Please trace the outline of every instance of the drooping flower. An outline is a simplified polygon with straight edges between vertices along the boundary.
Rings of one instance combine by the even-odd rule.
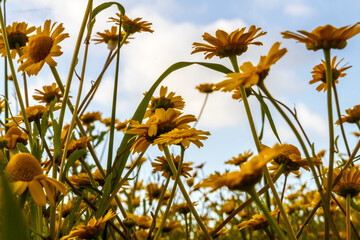
[[[357,196],[360,192],[360,170],[356,167],[358,166],[354,166],[350,169],[346,169],[341,176],[340,180],[339,181],[334,187],[332,191],[341,196],[346,197],[347,194],[350,194],[352,198],[353,197]],[[340,168],[335,168],[333,174],[333,179],[337,178],[340,172]],[[327,183],[327,178],[326,181]]]
[[[268,55],[259,57],[261,58],[257,66],[254,66],[251,62],[247,62],[243,63],[240,67],[240,73],[230,73],[226,75],[227,79],[217,84],[215,89],[227,92],[239,89],[240,85],[242,85],[246,88],[256,85],[262,82],[267,76],[271,66],[275,64],[288,50],[285,48],[280,49],[280,42],[275,42],[269,51]]]
[[[160,95],[161,96],[157,97],[152,96],[151,99],[150,103],[146,112],[145,113],[144,118],[147,118],[154,114],[156,109],[162,108],[166,110],[170,108],[172,108],[176,110],[181,110],[184,108],[185,104],[182,97],[180,96],[175,96],[175,92],[169,92],[167,95],[168,88],[163,86],[161,86],[160,91]]]
[[[242,28],[241,30],[237,29],[229,34],[222,30],[216,30],[215,37],[205,32],[202,39],[210,44],[198,43],[193,43],[193,47],[194,49],[191,54],[199,52],[204,52],[205,59],[210,59],[214,56],[221,58],[239,55],[247,51],[249,44],[258,45],[258,46],[263,44],[260,42],[254,42],[255,39],[261,36],[266,34],[266,32],[259,32],[262,28],[256,28],[253,24],[245,33],[246,27]]]
[[[7,166],[5,171],[13,187],[14,193],[18,195],[22,194],[28,188],[33,199],[37,205],[42,206],[46,206],[46,199],[48,199],[51,206],[55,206],[55,188],[61,192],[66,196],[66,187],[60,182],[43,174],[43,171],[40,164],[36,158],[32,154],[28,153],[18,153],[13,156],[10,160]],[[46,195],[44,192],[43,187],[45,189]]]
[[[115,49],[117,46],[119,38],[119,32],[117,27],[112,25],[111,30],[104,30],[104,32],[103,33],[99,32],[97,32],[97,38],[91,40],[96,42],[95,44],[105,43],[107,44],[107,48],[111,51],[115,50]],[[122,40],[125,34],[123,31],[121,34],[121,39],[119,40]],[[128,44],[130,42],[126,41],[125,40],[124,44]]]
[[[263,214],[254,214],[251,219],[247,221],[244,221],[237,225],[237,226],[239,229],[240,230],[248,227],[253,229],[254,230],[258,230],[267,227],[269,224],[265,215]],[[279,209],[275,209],[275,210],[271,212],[269,213],[273,216],[275,216],[279,213]]]
[[[283,38],[290,39],[294,39],[299,41],[297,42],[305,43],[307,49],[310,50],[316,51],[320,49],[343,49],[347,44],[347,40],[351,38],[360,32],[359,22],[351,26],[348,26],[337,28],[331,25],[320,26],[314,29],[313,31],[309,32],[302,30],[298,31],[300,34],[289,31],[282,32]]]
[[[136,134],[137,138],[130,149],[135,152],[141,152],[145,150],[150,144],[154,144],[155,139],[156,139],[161,135],[165,133],[169,132],[175,129],[186,129],[190,128],[189,123],[191,122],[195,122],[196,120],[195,116],[191,115],[183,115],[182,117],[180,112],[176,111],[172,108],[166,109],[160,108],[156,109],[154,115],[147,120],[144,124],[142,124],[135,122],[130,123],[130,129],[125,132],[131,134]]]
[[[317,82],[321,82],[319,86],[317,86],[316,90],[319,91],[323,90],[324,92],[327,90],[326,75],[326,69],[325,60],[324,62],[323,59],[321,64],[317,65],[313,68],[312,75],[313,79],[309,82],[309,84],[313,84]],[[331,64],[332,74],[333,83],[338,83],[338,79],[341,77],[345,77],[347,74],[343,72],[353,66],[346,66],[346,64],[342,67],[338,69],[338,65],[340,64],[343,59],[341,59],[337,64],[336,61],[336,57],[337,59],[336,55],[332,60]]]
[[[61,238],[61,240],[78,238],[83,239],[92,239],[96,238],[101,234],[105,227],[106,222],[112,218],[117,215],[117,214],[110,210],[105,216],[98,218],[100,219],[92,218],[90,219],[86,225],[82,224],[75,226],[73,230],[67,235]]]
[[[118,13],[116,13],[116,14],[118,18],[116,18],[110,17],[109,19],[118,24],[120,23],[120,19],[121,17],[122,26],[125,32],[129,34],[129,35],[133,34],[137,32],[148,32],[152,33],[154,32],[151,28],[152,23],[146,21],[142,21],[141,22],[142,18],[138,18],[132,19],[129,18],[125,15],[122,16]]]
[[[33,26],[28,28],[28,24],[25,22],[13,22],[12,25],[7,26],[6,29],[7,36],[8,38],[11,56],[12,60],[16,57],[17,51],[17,47],[19,50],[26,45],[29,39],[27,35],[33,32],[37,29]],[[6,52],[4,39],[1,33],[0,34],[0,53],[2,57],[6,57]]]
[[[174,177],[170,168],[167,160],[165,157],[161,156],[162,157],[157,157],[151,164],[154,169],[153,168],[153,172],[161,172],[163,177],[167,178],[169,176],[171,176],[174,180]],[[188,162],[184,162],[182,166],[181,176],[184,176],[185,178],[190,177],[190,173],[189,172],[194,169],[191,167],[190,167],[192,163]],[[179,165],[180,161],[180,156],[173,157],[175,156],[172,154],[171,153],[171,157],[176,168],[178,170]]]
[[[353,123],[359,123],[360,121],[360,105],[355,105],[351,110],[351,108],[346,110],[347,116],[344,116],[341,118],[342,122]],[[336,122],[339,126],[340,122],[341,121],[337,120]]]
[[[49,66],[55,67],[57,64],[52,57],[54,57],[62,55],[61,48],[58,44],[65,39],[69,37],[69,33],[62,33],[64,30],[63,24],[60,24],[55,28],[56,23],[51,25],[51,20],[46,20],[43,29],[41,26],[36,29],[36,34],[29,37],[29,43],[23,49],[23,54],[18,61],[19,62],[23,61],[19,67],[18,71],[25,71],[29,75],[37,75],[46,62]]]
[[[63,96],[63,95],[60,90],[56,83],[52,83],[52,85],[49,85],[43,86],[43,91],[36,89],[35,90],[36,93],[40,95],[33,95],[33,98],[37,101],[41,103],[46,103],[46,105],[50,105],[52,101],[56,98],[57,99],[57,103],[60,103]]]

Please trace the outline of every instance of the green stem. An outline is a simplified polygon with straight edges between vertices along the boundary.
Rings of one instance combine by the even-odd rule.
[[[328,110],[329,138],[329,156],[328,183],[326,187],[327,189],[331,189],[332,183],[333,172],[334,162],[334,151],[335,153],[334,144],[334,131],[333,127],[334,121],[333,122],[332,103],[332,71],[331,64],[330,49],[324,49],[325,62],[326,66],[326,71],[327,93],[327,106]],[[325,200],[326,202],[325,206],[330,212],[330,199],[331,191],[327,191],[325,196]],[[325,221],[325,238],[329,240],[330,234],[329,221]]]
[[[339,101],[337,92],[335,83],[333,87],[334,95],[334,99],[336,104],[336,108],[339,121],[339,123],[341,131],[344,141],[345,146],[347,151],[348,156],[350,156],[351,152],[347,141],[345,132],[343,124],[341,117],[341,114]]]
[[[340,239],[340,237],[333,219],[326,201],[324,201],[325,199],[324,193],[318,176],[313,162],[312,161],[304,142],[299,133],[291,121],[286,114],[282,109],[277,103],[267,89],[263,83],[262,82],[259,86],[259,87],[282,116],[289,126],[295,135],[298,140],[305,155],[309,166],[314,177],[315,182],[317,186],[321,199],[325,206],[324,207],[326,218],[329,219],[337,238]]]
[[[205,107],[208,99],[209,93],[206,93],[205,99],[202,106],[196,121],[193,127],[195,128],[201,117]]]
[[[209,240],[211,240],[212,239],[207,229],[196,210],[180,178],[178,184],[178,185],[191,211],[200,227],[204,234],[206,239]],[[175,176],[177,175],[177,171],[173,161],[168,161],[170,169]],[[168,147],[163,144],[163,147],[165,155],[167,159],[171,159],[170,153]]]
[[[25,102],[25,106],[28,107],[29,105],[28,91],[27,82],[26,76],[25,72],[22,73],[24,85]],[[16,43],[16,49],[19,56],[20,58],[21,56],[22,55],[20,50],[19,43]],[[22,60],[21,63],[23,63]]]
[[[351,240],[351,232],[350,215],[350,208],[351,194],[348,193],[346,196],[346,240]]]
[[[266,166],[264,171],[265,175],[273,194],[280,211],[282,217],[285,223],[285,225],[290,235],[292,240],[296,240],[295,233],[294,233],[281,202],[273,182],[268,170]],[[251,131],[258,153],[262,152],[261,151],[261,147],[259,139],[256,130],[251,111],[250,106],[248,102],[246,93],[245,89],[243,85],[240,85],[240,89],[243,101]],[[231,56],[230,60],[234,68],[235,72],[239,72],[239,70],[236,56]]]
[[[280,239],[283,240],[287,239],[279,226],[271,215],[269,211],[266,207],[262,202],[259,197],[254,187],[252,187],[252,188],[248,190],[248,192],[255,202],[256,204],[262,211],[266,217],[269,223],[273,228],[277,234]]]
[[[27,131],[29,144],[31,150],[33,147],[33,142],[30,124],[26,115],[27,115],[25,109],[24,103],[22,98],[21,93],[18,82],[15,69],[14,66],[11,56],[9,44],[6,28],[3,17],[1,5],[0,7],[0,19],[1,31],[3,38],[6,52],[6,56],[10,56],[11,57],[7,57],[10,68],[17,96],[21,110],[25,125]]]
[[[80,28],[79,33],[75,47],[71,63],[67,80],[66,87],[63,98],[63,103],[67,103],[69,96],[70,88],[75,67],[77,63],[80,46],[82,42],[82,40],[89,16],[91,15],[92,10],[93,0],[88,0],[88,4],[83,18],[82,24]],[[64,115],[65,117],[66,104],[62,104],[59,117],[59,125],[61,129],[63,125]]]

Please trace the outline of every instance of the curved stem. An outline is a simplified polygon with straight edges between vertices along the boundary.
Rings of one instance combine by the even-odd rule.
[[[329,209],[327,202],[323,200],[325,200],[325,198],[323,190],[313,162],[312,161],[304,142],[296,128],[282,109],[277,103],[267,89],[263,83],[262,82],[259,86],[259,87],[268,98],[274,106],[279,112],[287,123],[295,135],[298,140],[305,155],[309,166],[314,177],[321,199],[325,206],[324,207],[326,218],[329,219],[331,225],[337,238],[337,239],[341,239],[335,225],[334,221],[330,212]]]
[[[270,213],[266,206],[264,205],[258,196],[256,191],[254,187],[253,187],[249,190],[248,191],[249,195],[252,197],[256,204],[262,211],[266,217],[269,223],[273,228],[281,240],[285,240],[286,238],[283,232],[273,217]]]
[[[198,116],[197,119],[197,121],[195,122],[193,127],[195,128],[201,117],[205,107],[208,99],[209,93],[206,93],[205,99],[202,106]]]
[[[178,184],[178,185],[191,211],[200,227],[204,234],[206,239],[209,240],[211,240],[212,239],[207,229],[196,210],[180,178]],[[177,171],[173,161],[168,161],[170,169],[175,176],[177,175]],[[170,153],[168,147],[163,144],[163,147],[165,155],[167,159],[171,159]]]

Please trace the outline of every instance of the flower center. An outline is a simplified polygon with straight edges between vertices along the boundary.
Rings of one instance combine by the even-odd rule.
[[[7,165],[6,172],[11,182],[22,181],[31,182],[36,176],[44,174],[39,163],[35,157],[31,154],[27,153],[18,153],[13,156],[10,160],[9,164]]]
[[[15,49],[17,48],[16,44],[18,44],[18,48],[20,49],[21,47],[25,46],[28,41],[28,37],[24,33],[20,32],[13,32],[8,35],[8,38],[10,49]]]
[[[156,99],[152,102],[151,107],[152,111],[155,112],[155,109],[164,108],[166,110],[170,108],[174,108],[174,103],[172,103],[171,99],[165,97],[161,97],[157,99]]]
[[[47,36],[40,36],[30,41],[28,48],[28,52],[29,56],[35,63],[40,62],[40,61],[45,59],[48,55],[49,54],[53,44],[53,41],[51,37]]]

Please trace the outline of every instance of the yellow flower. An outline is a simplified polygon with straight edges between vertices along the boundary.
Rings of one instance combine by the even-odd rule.
[[[346,197],[347,194],[350,194],[352,198],[353,197],[357,196],[360,192],[360,170],[356,167],[358,166],[354,166],[350,169],[346,169],[343,173],[341,177],[339,182],[335,185],[332,191],[341,196]],[[335,168],[333,174],[333,179],[337,178],[340,172],[340,168]],[[327,179],[324,180],[327,182]]]
[[[106,222],[112,218],[117,215],[117,214],[110,210],[106,215],[98,219],[94,218],[90,219],[86,225],[81,224],[74,227],[74,229],[67,235],[61,238],[61,240],[78,238],[83,239],[92,239],[98,237],[104,229]]]
[[[88,177],[87,173],[80,173],[79,176],[75,175],[71,176],[68,178],[71,183],[76,186],[81,187],[87,186],[91,186],[91,184],[89,176]],[[92,173],[93,179],[101,186],[103,186],[105,182],[105,181],[102,175],[99,170],[96,170],[96,171]]]
[[[240,171],[231,172],[227,172],[221,175],[217,173],[211,175],[206,179],[205,179],[200,183],[195,186],[195,188],[207,187],[211,187],[214,191],[220,188],[225,186],[231,190],[235,190],[246,191],[260,181],[262,177],[263,169],[268,162],[273,158],[273,154],[266,154],[260,153],[259,155],[254,157],[245,163],[241,165]]]
[[[147,185],[146,188],[147,193],[146,194],[149,199],[149,204],[151,205],[153,200],[155,199],[159,199],[161,192],[163,188],[163,186],[161,187],[159,187],[159,185],[155,183],[151,183]]]
[[[320,85],[315,90],[319,91],[323,90],[324,92],[327,90],[326,75],[326,69],[325,60],[324,62],[323,59],[321,64],[317,65],[313,68],[312,75],[313,79],[308,83],[310,84],[314,84],[312,83],[320,82]],[[346,66],[346,64],[342,67],[338,69],[337,68],[340,63],[343,59],[341,59],[337,64],[336,61],[336,57],[337,59],[336,55],[332,60],[331,66],[332,72],[332,78],[334,83],[338,83],[338,78],[347,76],[345,75],[347,74],[343,72],[350,68],[352,67],[350,66]]]
[[[261,214],[262,215],[257,214],[253,215],[251,219],[247,221],[244,221],[237,225],[240,231],[241,229],[249,227],[255,230],[261,229],[267,227],[269,224],[265,215]],[[275,210],[271,212],[269,213],[273,216],[275,216],[279,213],[279,209],[275,209]]]
[[[10,25],[6,27],[6,31],[9,43],[11,58],[15,59],[17,52],[17,48],[20,49],[26,45],[29,39],[28,38],[28,34],[32,33],[36,29],[34,26],[28,28],[28,24],[25,22],[14,22]],[[3,36],[0,33],[0,52],[2,57],[6,57],[6,52],[4,40]]]
[[[237,29],[229,34],[224,31],[220,29],[216,31],[216,38],[208,33],[204,33],[203,39],[210,44],[198,43],[193,43],[193,47],[194,49],[191,54],[199,52],[204,52],[205,59],[210,59],[214,56],[218,56],[220,58],[228,57],[232,56],[239,55],[247,51],[249,44],[258,45],[258,46],[263,44],[260,42],[253,42],[253,40],[261,36],[266,34],[266,32],[259,32],[262,28],[256,28],[253,24],[248,30],[248,32],[245,32],[246,27],[242,28],[241,30]]]
[[[136,219],[136,225],[143,229],[147,229],[150,228],[150,227],[152,223],[152,218],[151,218],[147,216],[141,216]]]
[[[261,56],[260,60],[257,66],[254,66],[251,62],[247,62],[243,63],[240,67],[240,73],[230,73],[226,75],[227,79],[217,84],[216,85],[216,90],[221,90],[226,92],[231,91],[238,89],[242,84],[246,88],[256,85],[262,82],[268,74],[270,67],[276,63],[287,51],[285,48],[280,49],[280,42],[275,42],[269,51],[268,55],[264,56]]]
[[[360,105],[357,105],[352,108],[353,109],[348,109],[346,110],[347,116],[344,116],[341,118],[342,122],[353,123],[359,123],[360,121]],[[339,125],[340,123],[338,119],[335,123]]]
[[[94,122],[97,121],[101,121],[102,117],[101,118],[101,113],[99,112],[89,112],[85,114],[80,117],[81,121],[83,122],[83,124],[88,126]]]
[[[239,154],[238,157],[234,157],[230,160],[226,161],[225,164],[229,164],[239,166],[247,161],[253,154],[250,150],[249,151],[242,153],[244,154]]]
[[[13,149],[15,148],[17,143],[21,143],[24,145],[26,145],[28,140],[27,134],[21,130],[16,126],[11,126],[7,132],[6,131],[5,137],[8,141],[7,146],[5,146],[9,149]]]
[[[236,200],[232,199],[227,201],[222,206],[220,210],[220,212],[228,214],[230,214],[234,211],[235,207],[235,201]]]
[[[30,36],[28,45],[23,48],[23,54],[17,62],[25,61],[19,67],[18,71],[25,71],[29,75],[37,75],[43,66],[45,62],[50,66],[55,67],[57,64],[52,57],[54,57],[62,55],[61,48],[58,44],[66,38],[69,37],[69,34],[63,33],[64,29],[63,25],[59,24],[55,29],[56,22],[51,27],[51,20],[46,20],[43,29],[40,27],[38,27],[35,35]]]
[[[151,97],[151,102],[148,107],[147,111],[145,113],[144,118],[147,118],[154,114],[156,109],[162,108],[166,110],[170,108],[181,110],[184,108],[185,104],[182,97],[180,96],[175,96],[175,92],[170,92],[167,96],[167,92],[168,88],[163,86],[161,86],[160,91],[160,96],[158,97]]]
[[[26,153],[18,153],[13,156],[10,160],[7,166],[5,171],[13,187],[14,193],[18,195],[22,194],[28,188],[33,199],[37,205],[42,206],[46,206],[46,199],[48,199],[51,206],[55,206],[55,187],[65,195],[66,195],[66,187],[60,182],[43,174],[43,171],[38,161],[32,154]],[[45,188],[45,195],[43,188]]]
[[[157,157],[151,164],[154,169],[153,168],[153,172],[162,172],[162,177],[163,175],[166,179],[169,175],[170,176],[174,179],[174,177],[170,168],[167,160],[165,157],[161,156],[162,157]],[[182,166],[182,168],[181,175],[185,177],[185,178],[190,177],[190,173],[189,172],[194,169],[190,167],[192,163],[186,163],[184,162]],[[175,156],[172,154],[171,153],[171,157],[177,170],[178,170],[179,165],[180,161],[180,156],[173,157]]]
[[[166,221],[162,229],[162,232],[165,233],[171,232],[174,231],[181,231],[181,223],[175,220],[168,220],[170,221]],[[160,221],[159,222],[160,224]]]
[[[36,89],[35,90],[36,93],[40,95],[33,95],[33,98],[41,103],[46,103],[46,105],[50,105],[52,101],[56,98],[57,98],[57,103],[60,103],[63,96],[63,94],[61,93],[59,88],[56,83],[52,83],[52,85],[44,86],[43,87],[43,91]]]
[[[0,113],[5,109],[5,105],[6,103],[5,99],[0,97]]]
[[[97,39],[91,39],[97,43],[94,44],[106,43],[109,50],[113,51],[117,46],[118,41],[119,37],[119,31],[118,31],[116,26],[112,26],[111,29],[112,30],[105,30],[102,34],[101,32],[97,32]],[[121,35],[121,40],[122,40],[124,36],[124,32],[122,32]],[[130,42],[126,41],[124,43],[126,44]]]
[[[299,41],[297,42],[305,43],[308,50],[316,51],[320,49],[332,49],[330,48],[339,49],[343,49],[347,44],[347,40],[351,38],[360,32],[360,27],[358,22],[352,26],[348,26],[337,28],[331,25],[320,26],[314,29],[313,31],[309,32],[302,30],[298,31],[300,34],[289,31],[282,32],[283,37],[287,39],[295,39]]]
[[[26,117],[27,117],[29,122],[34,122],[32,121],[40,120],[45,112],[49,110],[48,105],[47,107],[40,105],[33,105],[35,106],[30,106],[25,109]],[[11,126],[13,126],[22,123],[24,120],[24,118],[21,111],[20,114],[11,118],[7,119],[10,120],[6,125]],[[58,110],[60,108],[56,107],[55,106],[54,110]]]
[[[181,116],[181,113],[177,111],[172,108],[166,109],[160,108],[156,109],[154,115],[147,120],[144,124],[142,124],[135,122],[130,123],[130,129],[125,132],[128,134],[136,134],[137,138],[130,149],[135,152],[141,152],[145,150],[149,145],[154,143],[154,140],[158,138],[159,136],[172,130],[176,128],[181,129],[186,129],[190,128],[189,123],[191,122],[195,122],[196,120],[195,116],[191,115],[185,115]]]
[[[129,122],[127,119],[126,121],[122,122],[117,122],[115,126],[115,128],[117,131],[121,131],[125,132],[127,129]]]
[[[173,206],[174,211],[181,213],[179,214],[187,215],[191,211],[188,204],[186,203],[182,203],[174,205]],[[196,205],[195,203],[194,206]]]
[[[70,141],[67,152],[67,157],[68,157],[76,150],[82,149],[86,149],[87,143],[90,139],[90,137],[84,136],[85,137],[81,137],[78,139],[77,140],[73,139]]]
[[[122,21],[122,26],[125,32],[129,34],[133,34],[137,32],[148,32],[152,33],[154,32],[151,28],[152,23],[150,23],[146,21],[141,21],[142,18],[138,18],[132,19],[129,18],[125,15],[124,14],[121,18],[121,15],[117,13],[116,14],[118,18],[116,18],[110,17],[109,19],[118,24],[120,23],[120,17]]]
[[[199,148],[203,146],[203,143],[199,141],[201,140],[205,140],[209,137],[203,135],[210,135],[210,133],[206,131],[196,130],[195,128],[183,129],[177,129],[177,128],[169,132],[162,134],[157,138],[155,139],[153,143],[161,145],[164,144],[167,146],[175,144],[179,144],[186,148],[189,147],[190,143],[196,144],[195,145]]]
[[[209,83],[203,83],[205,84],[201,84],[195,87],[197,88],[200,93],[207,93],[205,94],[212,93],[215,89],[215,84]]]

